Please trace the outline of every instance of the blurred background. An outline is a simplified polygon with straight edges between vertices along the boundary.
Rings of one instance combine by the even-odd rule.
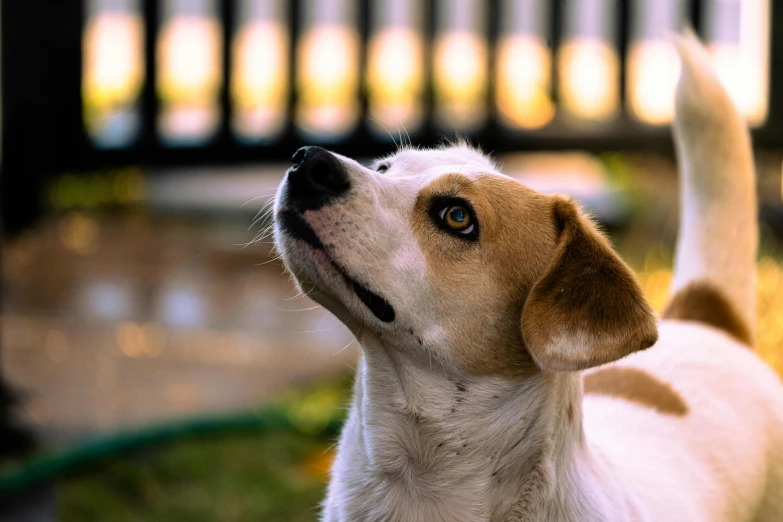
[[[296,292],[266,237],[270,199],[297,147],[315,143],[363,161],[393,151],[401,141],[428,146],[459,134],[496,156],[506,172],[539,191],[572,194],[593,211],[639,276],[655,307],[665,305],[677,222],[677,179],[669,127],[679,64],[665,36],[688,21],[706,42],[720,78],[752,128],[758,168],[762,244],[759,259],[759,352],[783,374],[783,277],[779,239],[783,231],[783,5],[764,0],[74,0],[25,0],[0,3],[0,225],[2,229],[0,372],[0,520],[222,520],[315,520],[358,351],[350,335],[330,314]]]

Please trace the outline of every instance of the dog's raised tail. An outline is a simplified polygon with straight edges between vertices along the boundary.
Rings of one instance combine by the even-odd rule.
[[[748,344],[752,344],[755,329],[756,263],[758,239],[755,169],[748,127],[712,70],[707,52],[691,31],[672,37],[681,58],[682,71],[676,93],[675,104],[674,139],[678,158],[681,193],[681,219],[675,257],[674,276],[672,286],[673,297],[664,317],[704,322],[721,329]]]

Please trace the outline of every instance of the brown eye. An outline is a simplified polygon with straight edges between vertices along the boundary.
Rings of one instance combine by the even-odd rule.
[[[377,172],[382,174],[386,172],[390,167],[391,166],[387,163],[384,163],[377,166],[376,169]]]
[[[462,234],[470,234],[474,229],[473,221],[469,210],[465,207],[461,205],[454,205],[443,208],[439,214],[440,217],[446,226],[453,230]]]
[[[448,195],[443,196],[435,196],[432,200],[429,209],[429,215],[434,225],[442,231],[465,241],[472,242],[478,241],[480,224],[476,214],[469,202],[461,198]]]

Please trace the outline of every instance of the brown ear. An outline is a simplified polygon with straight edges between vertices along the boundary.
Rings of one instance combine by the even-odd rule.
[[[582,216],[577,207],[571,200],[555,195],[553,205],[554,222],[560,234],[552,262],[545,273],[534,285],[525,303],[521,321],[522,335],[530,353],[541,367],[555,371],[575,371],[617,360],[633,352],[653,346],[658,337],[656,320],[634,275],[587,218]]]

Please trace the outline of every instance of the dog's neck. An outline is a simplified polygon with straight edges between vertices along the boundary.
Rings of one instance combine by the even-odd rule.
[[[597,461],[585,445],[582,429],[582,394],[579,374],[535,373],[515,381],[492,377],[472,378],[434,362],[425,364],[397,349],[390,349],[377,338],[362,338],[364,354],[357,373],[354,402],[340,445],[325,515],[325,520],[430,520],[569,520],[578,513],[581,520],[605,520],[603,506],[615,492],[604,483]],[[622,502],[615,496],[611,502]]]

